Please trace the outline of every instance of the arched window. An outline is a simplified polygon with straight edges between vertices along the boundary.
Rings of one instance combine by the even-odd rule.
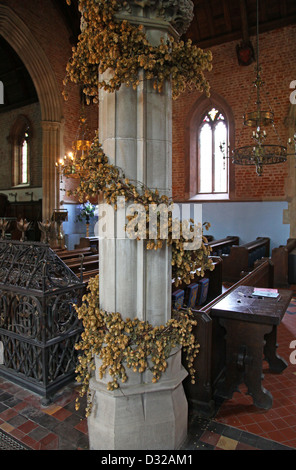
[[[229,177],[228,160],[221,148],[227,149],[228,145],[228,124],[225,115],[218,109],[212,106],[204,115],[198,130],[198,157],[197,174],[198,180],[197,191],[199,195],[220,194],[228,194],[228,183]]]
[[[19,115],[13,125],[10,134],[9,139],[11,143],[12,147],[12,186],[25,185],[30,185],[30,142],[32,135],[32,130],[30,122],[27,117],[23,115]]]
[[[185,121],[184,144],[185,153],[184,158],[185,182],[184,198],[194,201],[234,200],[235,191],[235,169],[233,164],[231,158],[223,158],[220,149],[220,144],[225,144],[225,157],[229,156],[234,145],[235,128],[234,125],[234,117],[231,108],[223,98],[212,90],[210,98],[203,95],[194,102],[188,113]]]
[[[29,133],[25,132],[24,138],[22,144],[21,150],[20,167],[20,176],[21,176],[20,180],[20,184],[27,184],[28,182],[28,148],[29,144],[28,143],[29,137]]]

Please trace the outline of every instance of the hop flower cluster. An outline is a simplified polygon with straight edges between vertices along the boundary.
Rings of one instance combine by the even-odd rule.
[[[88,102],[98,102],[98,89],[102,88],[110,92],[118,90],[122,84],[136,88],[139,84],[139,72],[143,69],[145,78],[153,81],[154,88],[161,92],[166,81],[170,79],[172,86],[172,95],[175,99],[187,88],[194,88],[209,95],[209,84],[203,73],[212,69],[212,55],[210,51],[204,51],[195,45],[189,40],[185,42],[171,37],[161,40],[158,46],[152,45],[147,39],[143,26],[135,26],[124,20],[120,20],[115,17],[116,12],[124,5],[124,1],[96,0],[79,0],[79,8],[82,16],[83,28],[76,47],[73,47],[72,56],[67,65],[67,72],[64,84],[66,85],[69,81],[82,86]],[[113,76],[108,80],[99,80],[98,75],[111,70]],[[66,91],[64,91],[64,98],[68,97]]]
[[[99,297],[99,276],[90,280],[87,294],[83,297],[81,306],[75,306],[79,318],[82,322],[84,327],[80,342],[76,345],[76,349],[80,351],[78,364],[76,370],[77,380],[81,385],[80,394],[76,401],[76,409],[80,407],[80,398],[87,394],[86,417],[91,413],[92,402],[89,390],[89,384],[95,365],[94,357],[98,356],[102,362],[99,371],[101,379],[107,372],[112,379],[107,386],[110,391],[118,388],[119,384],[127,381],[127,368],[139,373],[150,370],[152,374],[152,382],[156,383],[161,377],[167,366],[167,360],[173,348],[180,345],[186,353],[188,368],[193,384],[195,379],[194,360],[199,350],[199,345],[196,341],[193,333],[193,329],[196,323],[190,310],[173,312],[172,319],[164,325],[154,327],[146,321],[141,321],[136,318],[132,319],[128,318],[124,320],[119,313],[108,313],[100,308]]]
[[[184,226],[184,222],[173,220],[173,215],[169,210],[173,205],[173,201],[165,195],[160,195],[158,189],[152,190],[142,183],[130,181],[119,167],[112,165],[103,150],[97,134],[88,154],[75,161],[76,173],[80,176],[78,185],[74,191],[68,192],[77,197],[81,202],[102,194],[106,203],[112,204],[116,211],[118,198],[123,198],[127,203],[132,201],[134,204],[138,204],[145,209],[145,218],[133,226],[133,219],[137,218],[137,213],[128,217],[126,228],[128,234],[130,226],[133,230],[137,227],[139,238],[145,240],[147,250],[154,250],[161,249],[165,243],[172,248],[172,277],[176,287],[184,282],[188,285],[196,274],[203,277],[206,270],[213,270],[214,266],[210,257],[211,249],[206,243],[206,239],[202,234],[200,246],[195,250],[185,250],[185,244],[188,240],[188,230]],[[151,206],[157,209],[164,204],[168,209],[167,224],[164,228],[160,215],[156,217],[155,239],[151,239]],[[72,165],[68,172],[66,164],[63,169],[65,177],[72,176]],[[191,232],[201,229],[193,225],[194,221],[190,219]],[[167,234],[166,239],[162,238],[164,229]],[[206,223],[204,228],[209,229],[210,224]],[[175,235],[177,229],[180,236]],[[186,232],[184,237],[184,227]]]

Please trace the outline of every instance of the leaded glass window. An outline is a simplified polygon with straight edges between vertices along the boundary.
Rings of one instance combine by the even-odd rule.
[[[228,140],[228,126],[224,114],[213,106],[204,116],[198,131],[198,194],[228,194],[228,160],[225,155],[222,148],[226,149]]]

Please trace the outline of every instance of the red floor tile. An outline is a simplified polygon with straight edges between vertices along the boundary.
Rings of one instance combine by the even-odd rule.
[[[18,415],[17,411],[12,408],[10,408],[4,411],[0,414],[0,418],[4,421],[8,421],[10,419]]]
[[[205,431],[201,437],[201,441],[214,446],[217,444],[221,436],[215,432]]]
[[[59,410],[52,414],[52,416],[56,418],[61,421],[64,421],[67,417],[71,416],[72,413],[71,412],[63,408]]]
[[[58,436],[52,433],[51,433],[46,436],[39,442],[39,446],[40,450],[57,450],[58,448],[58,442],[59,444]]]
[[[83,419],[79,424],[75,426],[75,429],[77,429],[86,434],[88,433],[88,430],[87,419]]]
[[[24,433],[24,434],[28,434],[34,429],[37,427],[37,424],[32,421],[28,420],[27,422],[18,427],[18,429]]]
[[[20,441],[26,445],[27,446],[32,448],[36,448],[37,442],[29,436],[27,435],[25,435]]]
[[[243,450],[247,451],[254,450],[259,450],[251,446],[241,442],[240,441],[237,445],[236,450]]]

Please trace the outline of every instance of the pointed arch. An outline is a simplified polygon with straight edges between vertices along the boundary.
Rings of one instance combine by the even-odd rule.
[[[234,134],[235,130],[234,125],[234,119],[232,111],[230,107],[223,97],[212,91],[209,99],[204,94],[194,103],[189,112],[185,124],[185,141],[184,145],[185,151],[185,195],[186,199],[194,198],[198,191],[198,180],[197,176],[198,168],[197,132],[201,123],[202,119],[206,112],[213,108],[217,108],[222,111],[227,120],[229,129],[229,145],[232,149],[234,145]],[[230,159],[229,161],[229,199],[231,199],[234,192],[234,169]]]
[[[62,144],[62,128],[63,116],[62,97],[55,76],[48,59],[45,53],[31,31],[23,21],[12,9],[5,5],[0,5],[0,33],[16,52],[24,63],[33,81],[39,100],[41,111],[43,135],[42,167],[43,169],[43,218],[47,218],[51,217],[53,210],[57,205],[58,201],[58,192],[57,181],[55,171],[55,163],[60,156]]]
[[[19,114],[11,127],[10,132],[8,139],[11,145],[12,169],[12,183],[14,187],[20,184],[26,184],[30,182],[30,178],[29,174],[30,167],[29,142],[31,141],[33,134],[33,129],[32,124],[27,115]],[[24,143],[28,144],[27,145],[28,151],[27,157],[25,163],[23,159],[23,155]],[[24,170],[26,175],[26,178],[24,178]]]

